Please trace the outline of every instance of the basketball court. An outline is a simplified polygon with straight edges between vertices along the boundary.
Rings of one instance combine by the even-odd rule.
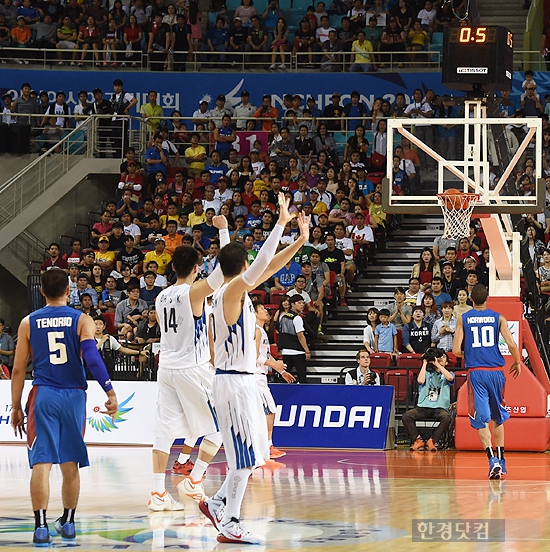
[[[79,550],[246,550],[304,550],[335,552],[365,550],[440,550],[442,541],[413,542],[412,520],[433,521],[433,539],[444,520],[452,520],[455,526],[453,538],[457,539],[456,525],[465,520],[505,520],[505,542],[486,543],[482,534],[476,539],[472,523],[468,535],[470,541],[445,542],[445,551],[484,550],[530,551],[547,550],[550,545],[550,521],[547,514],[550,491],[550,455],[537,453],[507,453],[508,480],[487,481],[487,461],[483,452],[464,452],[410,453],[408,449],[382,452],[288,450],[288,455],[254,472],[243,505],[244,520],[252,529],[267,535],[267,546],[217,544],[215,530],[190,498],[181,497],[187,507],[184,512],[148,513],[146,502],[151,488],[150,447],[111,447],[89,446],[90,467],[81,471],[82,490],[77,516],[77,538],[74,544],[63,543],[59,537],[54,537],[54,548],[75,548]],[[2,485],[2,504],[0,520],[0,547],[4,550],[32,550],[33,520],[28,489],[30,475],[25,445],[3,446],[0,470]],[[221,483],[225,464],[222,450],[206,473],[205,491],[212,494]],[[48,512],[50,527],[61,510],[59,469],[54,467],[51,480],[52,495]],[[167,476],[167,487],[175,497],[181,477]],[[169,465],[177,456],[174,450]]]

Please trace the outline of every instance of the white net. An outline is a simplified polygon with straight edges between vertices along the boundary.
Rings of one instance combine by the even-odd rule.
[[[470,194],[458,192],[454,193],[443,193],[437,194],[438,200],[443,213],[445,226],[443,237],[447,239],[458,239],[469,236],[469,227],[471,215],[475,205],[479,198],[479,194]]]

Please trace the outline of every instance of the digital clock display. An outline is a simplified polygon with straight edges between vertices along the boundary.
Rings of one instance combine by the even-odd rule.
[[[497,39],[497,27],[458,27],[450,29],[449,38],[449,43],[460,44],[488,44],[495,43]],[[513,37],[512,33],[508,32],[506,42],[508,47],[513,48]]]

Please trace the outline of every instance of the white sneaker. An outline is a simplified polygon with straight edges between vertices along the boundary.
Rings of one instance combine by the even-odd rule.
[[[276,68],[276,64],[274,63],[270,65],[270,70],[275,70]]]
[[[202,483],[203,482],[193,482],[190,477],[186,477],[177,487],[181,493],[186,495],[198,502],[206,499],[206,497]]]
[[[219,530],[224,517],[225,511],[225,505],[218,501],[216,501],[211,498],[209,499],[207,498],[199,503],[199,508],[202,513],[210,520],[215,529]]]
[[[233,543],[256,544],[265,545],[265,537],[258,535],[254,535],[247,530],[236,518],[232,518],[227,523],[223,522],[219,529],[219,533],[216,540],[221,543]]]
[[[152,492],[149,500],[147,506],[150,510],[155,511],[173,511],[184,510],[184,504],[181,502],[176,500],[166,491],[161,494],[156,492]]]
[[[286,70],[286,65],[284,64],[280,64],[279,67],[279,69],[287,71]]]

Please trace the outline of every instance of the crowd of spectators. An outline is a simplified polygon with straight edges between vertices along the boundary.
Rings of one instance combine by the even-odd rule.
[[[68,1],[52,0],[5,0],[0,7],[0,47],[46,49],[56,53],[59,64],[83,65],[88,56],[97,67],[135,66],[141,62],[141,53],[149,55],[150,70],[185,70],[185,62],[192,52],[200,51],[202,63],[235,63],[243,60],[237,53],[248,55],[245,61],[268,66],[272,69],[286,70],[292,56],[301,64],[317,67],[324,71],[373,71],[383,67],[391,60],[385,53],[399,52],[393,60],[402,68],[405,61],[416,62],[420,51],[427,50],[433,32],[441,32],[445,27],[462,24],[453,12],[461,13],[464,2],[458,0],[454,3],[426,0],[373,0],[337,0],[328,7],[321,1],[306,8],[297,6],[287,12],[282,10],[277,0],[269,0],[268,5],[255,6],[253,0],[242,0],[241,4],[230,12],[224,4],[213,9],[215,17],[203,23],[197,0],[179,0],[172,4],[161,0]],[[15,52],[13,56],[17,63],[29,63],[29,56]]]

